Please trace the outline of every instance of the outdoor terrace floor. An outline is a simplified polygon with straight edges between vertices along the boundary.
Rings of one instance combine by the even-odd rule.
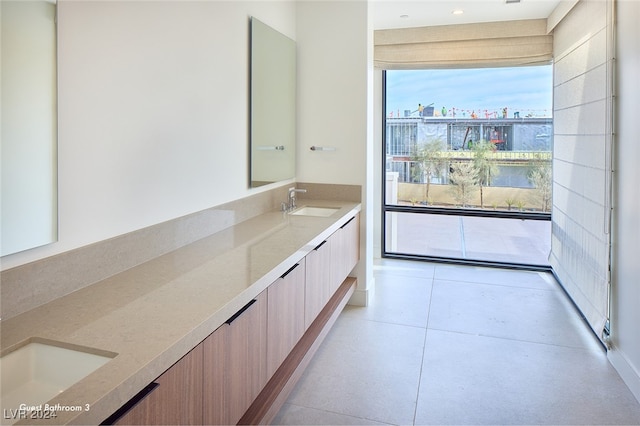
[[[419,214],[394,212],[387,214],[387,227],[386,252],[393,253],[496,262],[549,266],[548,257],[551,245],[551,221],[512,219],[481,217],[470,217],[428,214]]]

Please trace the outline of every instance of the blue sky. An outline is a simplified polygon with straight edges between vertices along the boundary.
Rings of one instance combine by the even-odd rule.
[[[514,111],[520,111],[521,118],[529,114],[535,116],[552,116],[552,65],[525,67],[468,69],[438,70],[387,70],[387,114],[393,111],[395,117],[399,110],[402,117],[405,110],[416,110],[420,102],[424,107],[432,103],[437,112],[445,107],[449,110],[455,107],[457,111],[456,116],[461,116],[464,111],[468,117],[473,109],[481,118],[485,110],[501,112],[504,107],[508,107],[508,116],[512,117]]]

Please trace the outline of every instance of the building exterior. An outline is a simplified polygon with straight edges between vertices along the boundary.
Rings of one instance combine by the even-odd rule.
[[[522,166],[528,166],[531,161],[550,160],[550,153],[552,149],[553,119],[549,117],[543,118],[532,117],[494,118],[408,116],[399,118],[386,118],[386,148],[387,170],[398,172],[400,182],[423,182],[423,177],[412,171],[413,163],[412,159],[418,148],[432,141],[440,141],[444,149],[442,153],[449,161],[468,161],[472,158],[471,151],[474,144],[483,141],[491,142],[496,148],[492,156],[500,170],[492,185],[499,186],[507,186],[530,187],[527,177],[527,170]],[[435,183],[447,183],[445,174],[434,177]]]

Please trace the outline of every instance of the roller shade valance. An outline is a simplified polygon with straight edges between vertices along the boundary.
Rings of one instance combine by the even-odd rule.
[[[553,56],[553,36],[547,33],[547,24],[545,19],[454,25],[380,30],[374,32],[374,61],[376,68],[383,69],[450,68],[494,66],[508,66],[531,65],[549,63]]]

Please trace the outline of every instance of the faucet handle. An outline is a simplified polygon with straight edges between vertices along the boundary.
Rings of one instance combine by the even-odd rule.
[[[305,193],[308,191],[305,189],[300,189],[293,187],[292,187],[288,189],[289,198],[291,198],[295,197],[295,193]]]

